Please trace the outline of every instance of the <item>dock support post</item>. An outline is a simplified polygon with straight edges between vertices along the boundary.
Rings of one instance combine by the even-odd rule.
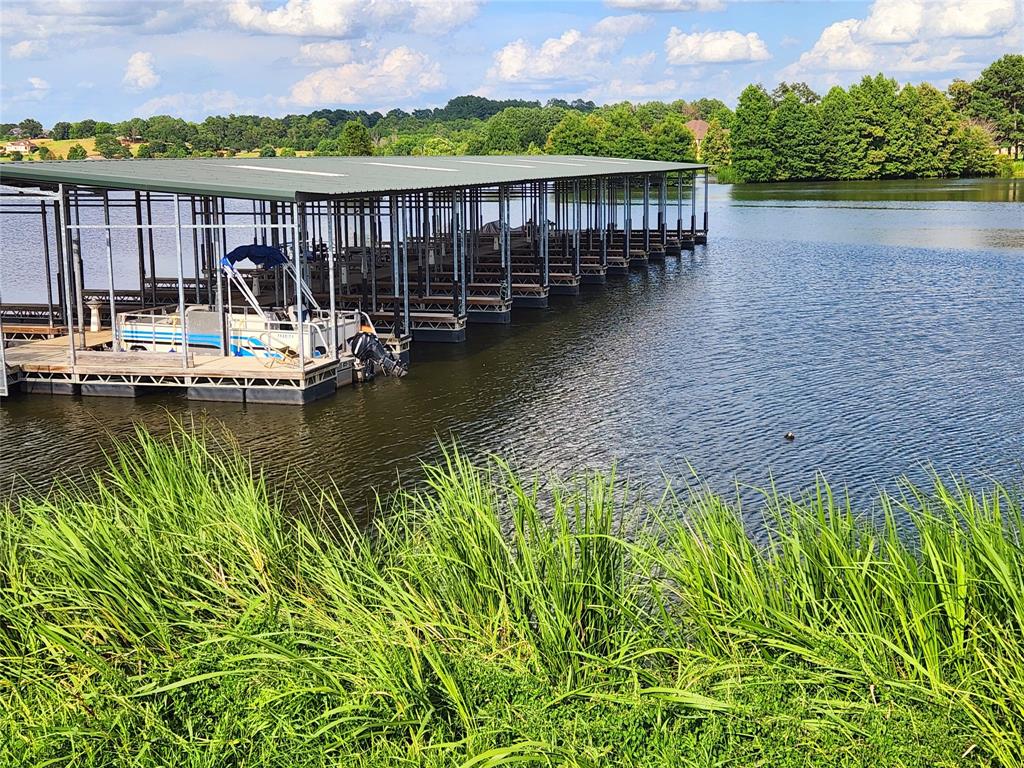
[[[627,174],[624,178],[623,211],[623,223],[624,237],[623,256],[628,267],[631,257],[631,235],[632,231],[631,204],[631,179]]]
[[[403,286],[403,338],[409,336],[411,332],[409,292],[409,269],[408,246],[406,246],[406,252],[402,260]],[[414,196],[406,196],[406,206],[409,210],[410,222],[415,214],[415,206],[410,203],[418,198]],[[405,228],[405,240],[408,245],[409,240],[412,227]]]
[[[291,206],[294,244],[293,255],[295,274],[296,320],[299,368],[304,378],[305,368],[303,307],[302,279],[301,248],[300,244],[299,205],[294,202]]]
[[[691,188],[690,192],[691,204],[691,244],[695,244],[696,240],[696,171],[691,171]]]
[[[599,238],[600,258],[601,266],[607,270],[608,258],[608,249],[606,220],[607,216],[607,203],[608,181],[605,179],[598,179],[596,196],[597,200],[596,215],[596,221],[599,231]]]
[[[147,238],[149,255],[151,290],[151,306],[157,306],[156,283],[156,273],[154,247],[154,236],[151,193],[146,191],[146,210],[148,226],[147,233]]]
[[[451,193],[450,204],[450,217],[453,270],[453,317],[458,318],[464,316],[466,284],[466,257],[465,240],[463,234],[464,190],[456,190]]]
[[[138,264],[140,302],[144,307],[145,301],[145,262],[144,239],[141,200],[141,193],[138,191],[134,191],[134,204],[136,227],[136,241]]]
[[[182,365],[183,369],[188,369],[188,339],[183,280],[183,257],[181,237],[181,221],[179,196],[175,193],[172,198],[174,207],[176,231],[175,243],[176,243],[179,318],[182,338]]]
[[[649,175],[644,175],[642,192],[643,194],[643,213],[642,217],[643,229],[643,246],[645,253],[650,253],[650,223],[649,216],[650,194],[650,179]]]
[[[55,234],[56,275],[57,289],[57,299],[61,314],[61,324],[66,328],[70,328],[72,321],[71,316],[66,311],[64,272],[66,272],[66,266],[64,254],[64,233],[62,227],[61,203],[54,199],[53,204],[53,210]]]
[[[398,337],[400,310],[399,302],[400,298],[400,282],[399,264],[400,252],[398,239],[399,227],[399,207],[396,195],[390,195],[388,199],[389,211],[389,229],[392,270],[392,284],[394,297],[393,302],[393,336]]]
[[[682,241],[682,233],[683,229],[682,216],[683,204],[682,200],[683,188],[683,172],[680,171],[677,175],[677,238],[681,247]]]
[[[195,300],[198,305],[201,301],[201,278],[202,272],[200,262],[199,238],[198,235],[199,230],[195,228],[197,211],[196,210],[196,200],[194,195],[189,195],[190,207],[190,224],[193,225],[192,232],[192,241],[195,282]]]
[[[703,172],[704,200],[704,205],[703,228],[705,236],[706,236],[708,229],[708,196],[709,192],[708,185],[708,170],[706,167]]]
[[[52,281],[50,257],[46,203],[40,200],[44,268],[47,296],[47,307],[48,311],[47,318],[48,326],[52,331],[53,325],[53,300]],[[2,334],[0,334],[0,347],[2,347]],[[2,373],[2,367],[0,367],[0,373]]]
[[[667,226],[667,174],[661,174],[659,182],[658,205],[658,228],[661,245],[666,246]]]
[[[65,304],[65,311],[67,319],[67,326],[70,349],[70,363],[73,368],[76,363],[76,354],[73,311],[72,306],[71,269],[69,263],[64,265],[63,271]],[[67,226],[69,221],[70,214],[67,190],[61,183],[58,188],[60,199],[60,212],[59,233],[65,244],[64,254],[70,263],[72,257],[71,233]]]
[[[541,285],[548,288],[549,282],[549,260],[548,237],[548,193],[547,182],[541,182],[540,188],[539,203],[540,231],[539,229],[541,265],[542,269],[541,276]]]
[[[335,235],[335,226],[333,218],[334,209],[332,201],[327,201],[327,223],[328,245],[327,259],[328,263],[329,307],[331,318],[331,328],[332,360],[337,361],[339,357],[340,345],[337,332],[337,309],[336,305],[337,299],[335,267],[336,258]]]
[[[578,281],[582,282],[581,257],[581,234],[582,202],[580,194],[580,188],[579,179],[573,180],[573,271]]]
[[[81,251],[81,230],[77,228],[80,224],[79,193],[75,188],[74,195],[74,220],[75,228],[72,240],[71,254],[73,265],[74,291],[79,331],[81,335],[81,346],[85,348],[85,320],[84,297],[84,266]]]
[[[113,347],[115,351],[120,351],[118,340],[117,325],[117,319],[115,301],[114,274],[113,256],[110,225],[109,193],[104,189],[102,197],[105,243],[107,255],[108,277],[108,295],[110,307],[110,321]]]
[[[511,301],[512,293],[512,280],[510,264],[510,228],[509,224],[510,210],[510,188],[506,185],[498,187],[499,218],[499,258],[500,262],[501,298],[506,301]]]

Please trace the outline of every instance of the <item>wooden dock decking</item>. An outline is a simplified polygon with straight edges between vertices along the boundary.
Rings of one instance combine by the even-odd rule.
[[[216,355],[189,355],[187,362],[179,353],[115,352],[102,349],[113,341],[111,331],[107,329],[97,332],[85,331],[85,349],[77,348],[73,365],[67,336],[40,339],[13,345],[5,349],[5,374],[9,385],[18,384],[26,392],[132,397],[148,389],[163,388],[185,389],[189,399],[273,403],[303,403],[331,394],[337,387],[351,384],[355,360],[347,354],[336,360],[309,359],[301,368],[297,359],[276,360]]]

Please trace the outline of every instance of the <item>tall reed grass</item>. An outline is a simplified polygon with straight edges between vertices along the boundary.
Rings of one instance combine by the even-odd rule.
[[[426,483],[381,504],[368,530],[353,527],[333,492],[309,488],[305,509],[289,511],[240,449],[224,437],[177,424],[166,439],[143,432],[117,445],[91,487],[58,487],[44,498],[23,498],[0,514],[0,763],[7,765],[138,766],[598,766],[727,766],[1024,765],[1024,523],[1019,495],[999,486],[982,493],[944,482],[880,500],[881,515],[862,519],[824,485],[803,499],[764,498],[765,543],[755,543],[738,511],[719,496],[702,491],[648,506],[631,499],[613,477],[594,476],[552,485],[525,481],[500,459],[477,465],[455,450],[425,471]]]

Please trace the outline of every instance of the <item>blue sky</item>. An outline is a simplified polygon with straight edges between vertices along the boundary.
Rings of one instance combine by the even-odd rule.
[[[229,112],[280,115],[322,108],[386,109],[441,106],[452,96],[471,93],[497,98],[585,98],[601,103],[714,96],[732,104],[746,83],[760,82],[772,88],[779,80],[803,80],[822,91],[880,70],[903,81],[929,81],[943,87],[954,77],[972,78],[998,55],[1024,50],[1024,0],[871,0],[867,2],[698,0],[593,0],[589,2],[532,2],[465,0],[0,0],[0,120],[8,122],[31,116],[45,123],[86,118],[114,120],[165,113],[196,119]]]

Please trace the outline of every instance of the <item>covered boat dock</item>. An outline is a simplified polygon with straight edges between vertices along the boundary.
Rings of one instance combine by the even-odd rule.
[[[348,338],[369,324],[394,356],[407,362],[412,342],[461,342],[474,323],[510,323],[521,308],[547,308],[550,295],[571,295],[707,242],[707,166],[686,163],[548,155],[543,156],[239,158],[33,162],[0,165],[0,222],[23,236],[0,256],[0,395],[11,391],[131,396],[159,387],[184,388],[192,399],[306,403],[373,372],[351,353]],[[260,249],[281,255],[270,261],[244,258]],[[26,270],[36,279],[30,300],[26,300]],[[3,279],[14,267],[22,277],[12,285]]]

